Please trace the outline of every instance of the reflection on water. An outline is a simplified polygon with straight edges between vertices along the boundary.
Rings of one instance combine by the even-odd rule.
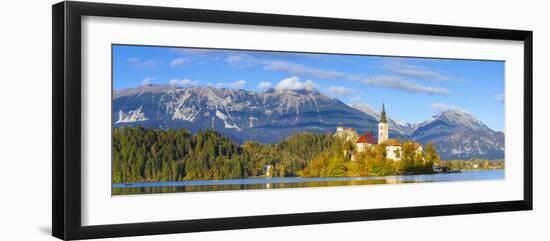
[[[159,193],[188,192],[220,191],[239,190],[262,189],[291,188],[318,187],[360,185],[385,184],[410,183],[435,182],[456,181],[504,179],[504,170],[485,170],[483,171],[467,171],[459,173],[419,175],[395,176],[373,177],[349,177],[327,178],[269,178],[247,179],[218,180],[200,181],[168,182],[133,183],[129,184],[118,183],[112,185],[112,195],[146,194]]]

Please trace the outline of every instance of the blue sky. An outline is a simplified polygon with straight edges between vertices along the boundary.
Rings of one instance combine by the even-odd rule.
[[[493,129],[501,132],[504,128],[504,61],[461,60],[422,58],[347,55],[327,54],[314,54],[283,52],[249,51],[138,46],[113,45],[113,88],[116,90],[135,87],[145,84],[169,84],[183,87],[196,86],[208,86],[263,91],[269,88],[290,89],[314,88],[327,95],[336,98],[348,104],[357,103],[366,104],[379,111],[383,102],[386,106],[386,111],[391,118],[411,123],[421,122],[443,110],[456,108],[471,113]]]

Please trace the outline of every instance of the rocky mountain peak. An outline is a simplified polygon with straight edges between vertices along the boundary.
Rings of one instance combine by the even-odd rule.
[[[367,104],[353,104],[349,106],[337,99],[325,95],[313,88],[293,89],[270,89],[260,92],[241,89],[219,88],[207,86],[180,87],[169,85],[145,85],[138,87],[115,91],[113,97],[112,122],[115,127],[134,126],[139,125],[151,128],[185,128],[193,132],[203,129],[213,129],[238,142],[250,140],[266,143],[278,142],[297,132],[307,131],[319,133],[333,133],[338,125],[353,128],[360,133],[368,131],[370,127],[376,127],[381,115]],[[445,111],[433,116],[428,120],[414,125],[393,120],[389,111],[388,122],[390,129],[390,137],[412,139],[424,144],[434,143],[443,159],[456,158],[462,159],[476,157],[494,159],[504,157],[504,134],[492,130],[471,114],[464,111],[454,109]]]

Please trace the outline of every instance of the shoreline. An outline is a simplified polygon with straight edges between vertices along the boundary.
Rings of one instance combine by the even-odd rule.
[[[390,178],[398,178],[418,176],[423,176],[441,174],[441,175],[450,174],[458,174],[470,172],[497,171],[504,170],[506,169],[478,169],[474,170],[462,170],[459,172],[443,172],[437,173],[415,174],[396,175],[378,176],[359,176],[337,177],[273,177],[269,178],[265,177],[261,177],[241,179],[231,179],[209,180],[199,180],[177,181],[140,182],[126,183],[111,183],[112,188],[129,188],[152,187],[169,187],[186,186],[219,185],[242,185],[265,184],[297,183],[320,182],[354,181],[361,181],[384,180]]]

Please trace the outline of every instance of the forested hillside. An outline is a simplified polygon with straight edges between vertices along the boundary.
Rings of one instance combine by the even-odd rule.
[[[402,160],[398,162],[386,159],[386,149],[384,145],[378,145],[374,150],[356,154],[355,161],[351,161],[349,155],[343,155],[354,151],[354,145],[330,134],[318,134],[305,132],[295,134],[280,142],[272,144],[263,144],[249,141],[240,145],[212,130],[203,130],[194,135],[184,129],[175,130],[147,129],[139,126],[113,129],[113,183],[165,181],[239,179],[263,176],[264,165],[272,165],[274,169],[273,177],[329,177],[432,173],[432,164],[440,160],[432,145],[427,145],[423,153],[419,154],[415,152],[415,143],[406,140],[402,146]]]
[[[262,176],[264,165],[269,164],[275,167],[275,176],[298,176],[298,172],[305,168],[307,161],[329,148],[337,141],[331,135],[304,133],[294,135],[279,143],[266,145],[255,142],[246,142],[241,147],[229,139],[212,130],[201,131],[194,136],[184,129],[175,130],[147,129],[139,127],[116,128],[113,133],[113,179],[114,183],[129,182],[155,181],[208,180],[212,180],[244,178]]]

